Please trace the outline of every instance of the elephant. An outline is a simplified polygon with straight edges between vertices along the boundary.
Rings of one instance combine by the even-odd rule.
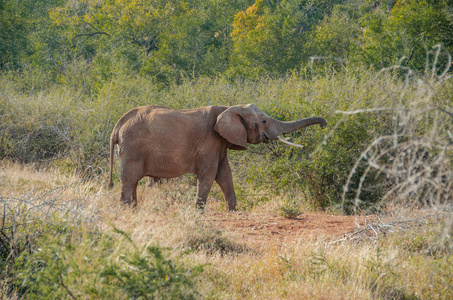
[[[280,139],[280,135],[298,130],[311,125],[320,124],[322,129],[327,125],[326,120],[320,117],[311,117],[289,122],[284,122],[274,119],[260,110],[253,104],[229,106],[210,106],[192,109],[184,109],[180,110],[162,106],[143,106],[132,109],[123,115],[114,126],[110,139],[110,177],[109,188],[113,187],[112,173],[113,169],[114,149],[118,143],[120,163],[120,178],[122,183],[121,202],[136,207],[137,203],[137,185],[140,179],[146,176],[153,178],[173,178],[189,173],[195,174],[197,178],[197,196],[196,207],[202,211],[205,206],[208,194],[214,181],[220,186],[229,211],[234,211],[236,207],[236,198],[231,170],[229,164],[227,154],[227,149],[240,150],[247,150],[248,144],[267,143],[271,140]]]

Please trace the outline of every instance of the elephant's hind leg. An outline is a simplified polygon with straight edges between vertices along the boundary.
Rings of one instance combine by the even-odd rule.
[[[131,204],[133,208],[134,206],[134,209],[137,205],[137,188],[138,182],[136,183],[135,184],[133,188],[132,198],[132,202]]]
[[[131,206],[136,207],[137,203],[137,186],[139,181],[143,176],[143,172],[141,166],[143,165],[139,162],[130,162],[126,164],[122,162],[121,179],[122,183],[121,202],[128,205],[133,205]]]
[[[122,187],[121,198],[121,203],[129,205],[132,205],[132,207],[136,207],[137,203],[137,190],[136,192],[138,182],[134,183],[123,183]]]
[[[121,197],[121,203],[128,205],[132,204],[131,203],[132,196],[133,192],[133,188],[131,184],[125,183],[124,182],[122,186]]]

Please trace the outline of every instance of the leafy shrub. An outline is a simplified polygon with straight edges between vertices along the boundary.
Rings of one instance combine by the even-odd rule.
[[[76,228],[78,223],[84,220],[81,215],[86,201],[79,199],[75,199],[67,203],[60,200],[58,196],[67,188],[71,186],[66,186],[49,191],[38,197],[30,197],[26,195],[20,198],[15,198],[0,196],[0,206],[2,209],[2,221],[0,225],[0,282],[7,282],[6,286],[0,292],[0,296],[8,297],[12,294],[16,293],[20,294],[26,292],[20,285],[13,285],[14,281],[17,276],[17,271],[15,264],[25,256],[33,254],[39,246],[40,242],[52,237],[70,234]],[[26,181],[22,184],[29,184]]]
[[[218,253],[222,255],[234,254],[241,253],[249,251],[246,246],[230,240],[230,239],[222,235],[222,231],[211,229],[199,228],[188,238],[187,245],[190,250],[194,250],[203,251],[208,254],[214,254]]]
[[[285,206],[279,208],[280,212],[279,210],[280,215],[284,217],[284,218],[291,219],[295,218],[301,215],[302,213],[299,208],[295,207],[293,207],[290,205],[286,204]]]
[[[203,271],[201,266],[186,268],[165,257],[163,248],[156,246],[148,246],[143,250],[135,245],[125,233],[118,230],[115,231],[120,238],[101,233],[92,228],[88,232],[88,226],[76,210],[72,211],[67,204],[61,203],[50,196],[37,199],[28,199],[29,207],[16,199],[9,199],[9,205],[4,204],[3,222],[0,229],[0,280],[10,282],[2,292],[8,295],[15,292],[31,299],[51,298],[112,297],[116,299],[145,298],[168,299],[193,299],[197,294],[194,288],[194,278]],[[79,204],[73,207],[81,209]],[[18,205],[10,205],[16,201]]]
[[[3,211],[2,216],[2,221],[0,228],[0,265],[6,265],[12,262],[26,252],[30,253],[35,250],[37,242],[42,236],[50,236],[64,234],[73,230],[76,222],[80,219],[80,213],[67,207],[57,199],[52,199],[56,192],[62,192],[55,190],[37,198],[30,198],[20,199],[5,197],[1,197],[1,203]],[[79,201],[75,200],[73,204],[80,207],[84,205],[82,200]]]
[[[164,249],[157,246],[148,246],[143,251],[132,242],[123,232],[115,230],[123,236],[123,240],[100,234],[92,234],[85,232],[76,232],[51,238],[47,237],[39,242],[37,250],[30,254],[24,254],[16,264],[17,282],[31,299],[47,298],[110,297],[117,299],[145,298],[162,299],[194,299],[197,294],[194,288],[194,278],[202,272],[202,267],[187,268],[177,264],[164,256]]]

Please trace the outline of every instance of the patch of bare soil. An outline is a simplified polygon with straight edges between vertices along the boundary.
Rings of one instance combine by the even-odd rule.
[[[227,214],[223,213],[214,213],[205,215],[205,222],[215,228],[230,233],[238,242],[242,242],[253,247],[258,247],[266,243],[266,245],[296,242],[302,239],[322,237],[336,237],[356,231],[356,229],[363,226],[364,219],[359,217],[351,216],[343,216],[323,214],[317,213],[305,214],[293,219],[287,219],[277,215],[269,214],[258,214],[236,213]]]

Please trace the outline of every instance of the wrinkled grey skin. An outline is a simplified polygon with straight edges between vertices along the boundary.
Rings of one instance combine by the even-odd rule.
[[[323,127],[327,126],[324,118],[316,117],[307,118],[292,122],[281,122],[270,117],[261,111],[253,104],[227,107],[221,106],[213,106],[184,110],[180,110],[159,106],[145,106],[132,109],[121,117],[115,126],[111,135],[110,144],[110,180],[109,187],[113,187],[112,173],[114,150],[115,145],[119,144],[119,155],[121,162],[121,178],[122,184],[121,201],[126,204],[137,205],[137,195],[136,190],[139,180],[145,176],[156,178],[173,178],[188,173],[197,174],[197,207],[203,210],[209,192],[214,181],[220,186],[229,210],[236,210],[236,199],[231,172],[228,161],[227,154],[227,149],[246,150],[248,144],[266,143],[282,134],[291,132],[311,125],[319,124]]]

